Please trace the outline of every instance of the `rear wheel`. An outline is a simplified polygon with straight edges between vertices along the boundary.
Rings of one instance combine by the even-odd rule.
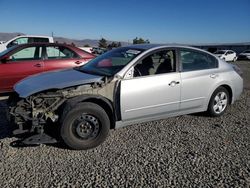
[[[81,150],[82,149],[88,149],[93,148],[101,144],[105,140],[108,135],[110,127],[110,121],[108,116],[102,107],[96,104],[88,102],[83,102],[72,108],[62,117],[61,136],[66,145],[73,149]]]
[[[227,90],[223,87],[220,87],[216,89],[212,95],[212,96],[209,103],[208,107],[208,111],[209,115],[213,116],[215,117],[220,116],[224,114],[228,106],[229,102],[229,94]]]

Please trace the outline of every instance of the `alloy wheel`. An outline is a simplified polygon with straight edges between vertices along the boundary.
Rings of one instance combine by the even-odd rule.
[[[220,92],[215,96],[214,100],[213,105],[214,112],[217,114],[219,114],[223,112],[227,106],[228,101],[227,94],[224,92]]]

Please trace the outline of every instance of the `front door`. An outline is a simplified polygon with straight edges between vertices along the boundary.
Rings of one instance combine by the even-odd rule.
[[[150,55],[146,57],[139,62],[134,65],[134,70],[132,78],[121,80],[121,109],[122,121],[159,116],[164,114],[177,112],[179,110],[180,98],[180,73],[176,71],[176,54],[174,50],[161,50]]]
[[[41,58],[41,51],[42,51],[41,47],[28,47],[18,51],[11,55],[10,56],[8,61],[0,65],[0,92],[5,92],[12,91],[14,84],[24,78],[31,75],[38,73],[43,72],[43,61]]]

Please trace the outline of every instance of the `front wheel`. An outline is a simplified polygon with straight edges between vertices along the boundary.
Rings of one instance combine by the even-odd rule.
[[[210,116],[217,117],[223,115],[225,112],[229,103],[229,94],[227,90],[223,87],[220,87],[216,89],[212,95],[212,96],[209,103],[208,108],[208,112]]]
[[[61,136],[66,145],[73,149],[80,150],[93,148],[101,144],[105,140],[108,135],[110,127],[110,121],[108,116],[104,109],[98,105],[93,103],[88,102],[84,102],[77,105],[71,109],[62,117]]]

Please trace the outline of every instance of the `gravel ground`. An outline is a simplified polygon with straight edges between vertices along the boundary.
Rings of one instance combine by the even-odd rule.
[[[0,105],[0,187],[109,187],[250,187],[250,90],[245,90],[240,99],[233,105],[229,107],[227,112],[224,116],[217,118],[212,118],[201,115],[187,115],[164,120],[129,126],[118,130],[112,131],[106,142],[97,148],[86,151],[74,151],[63,148],[61,145],[42,145],[35,147],[27,147],[17,148],[9,145],[17,139],[8,137],[9,134],[8,127],[4,114],[6,107],[2,101]]]

